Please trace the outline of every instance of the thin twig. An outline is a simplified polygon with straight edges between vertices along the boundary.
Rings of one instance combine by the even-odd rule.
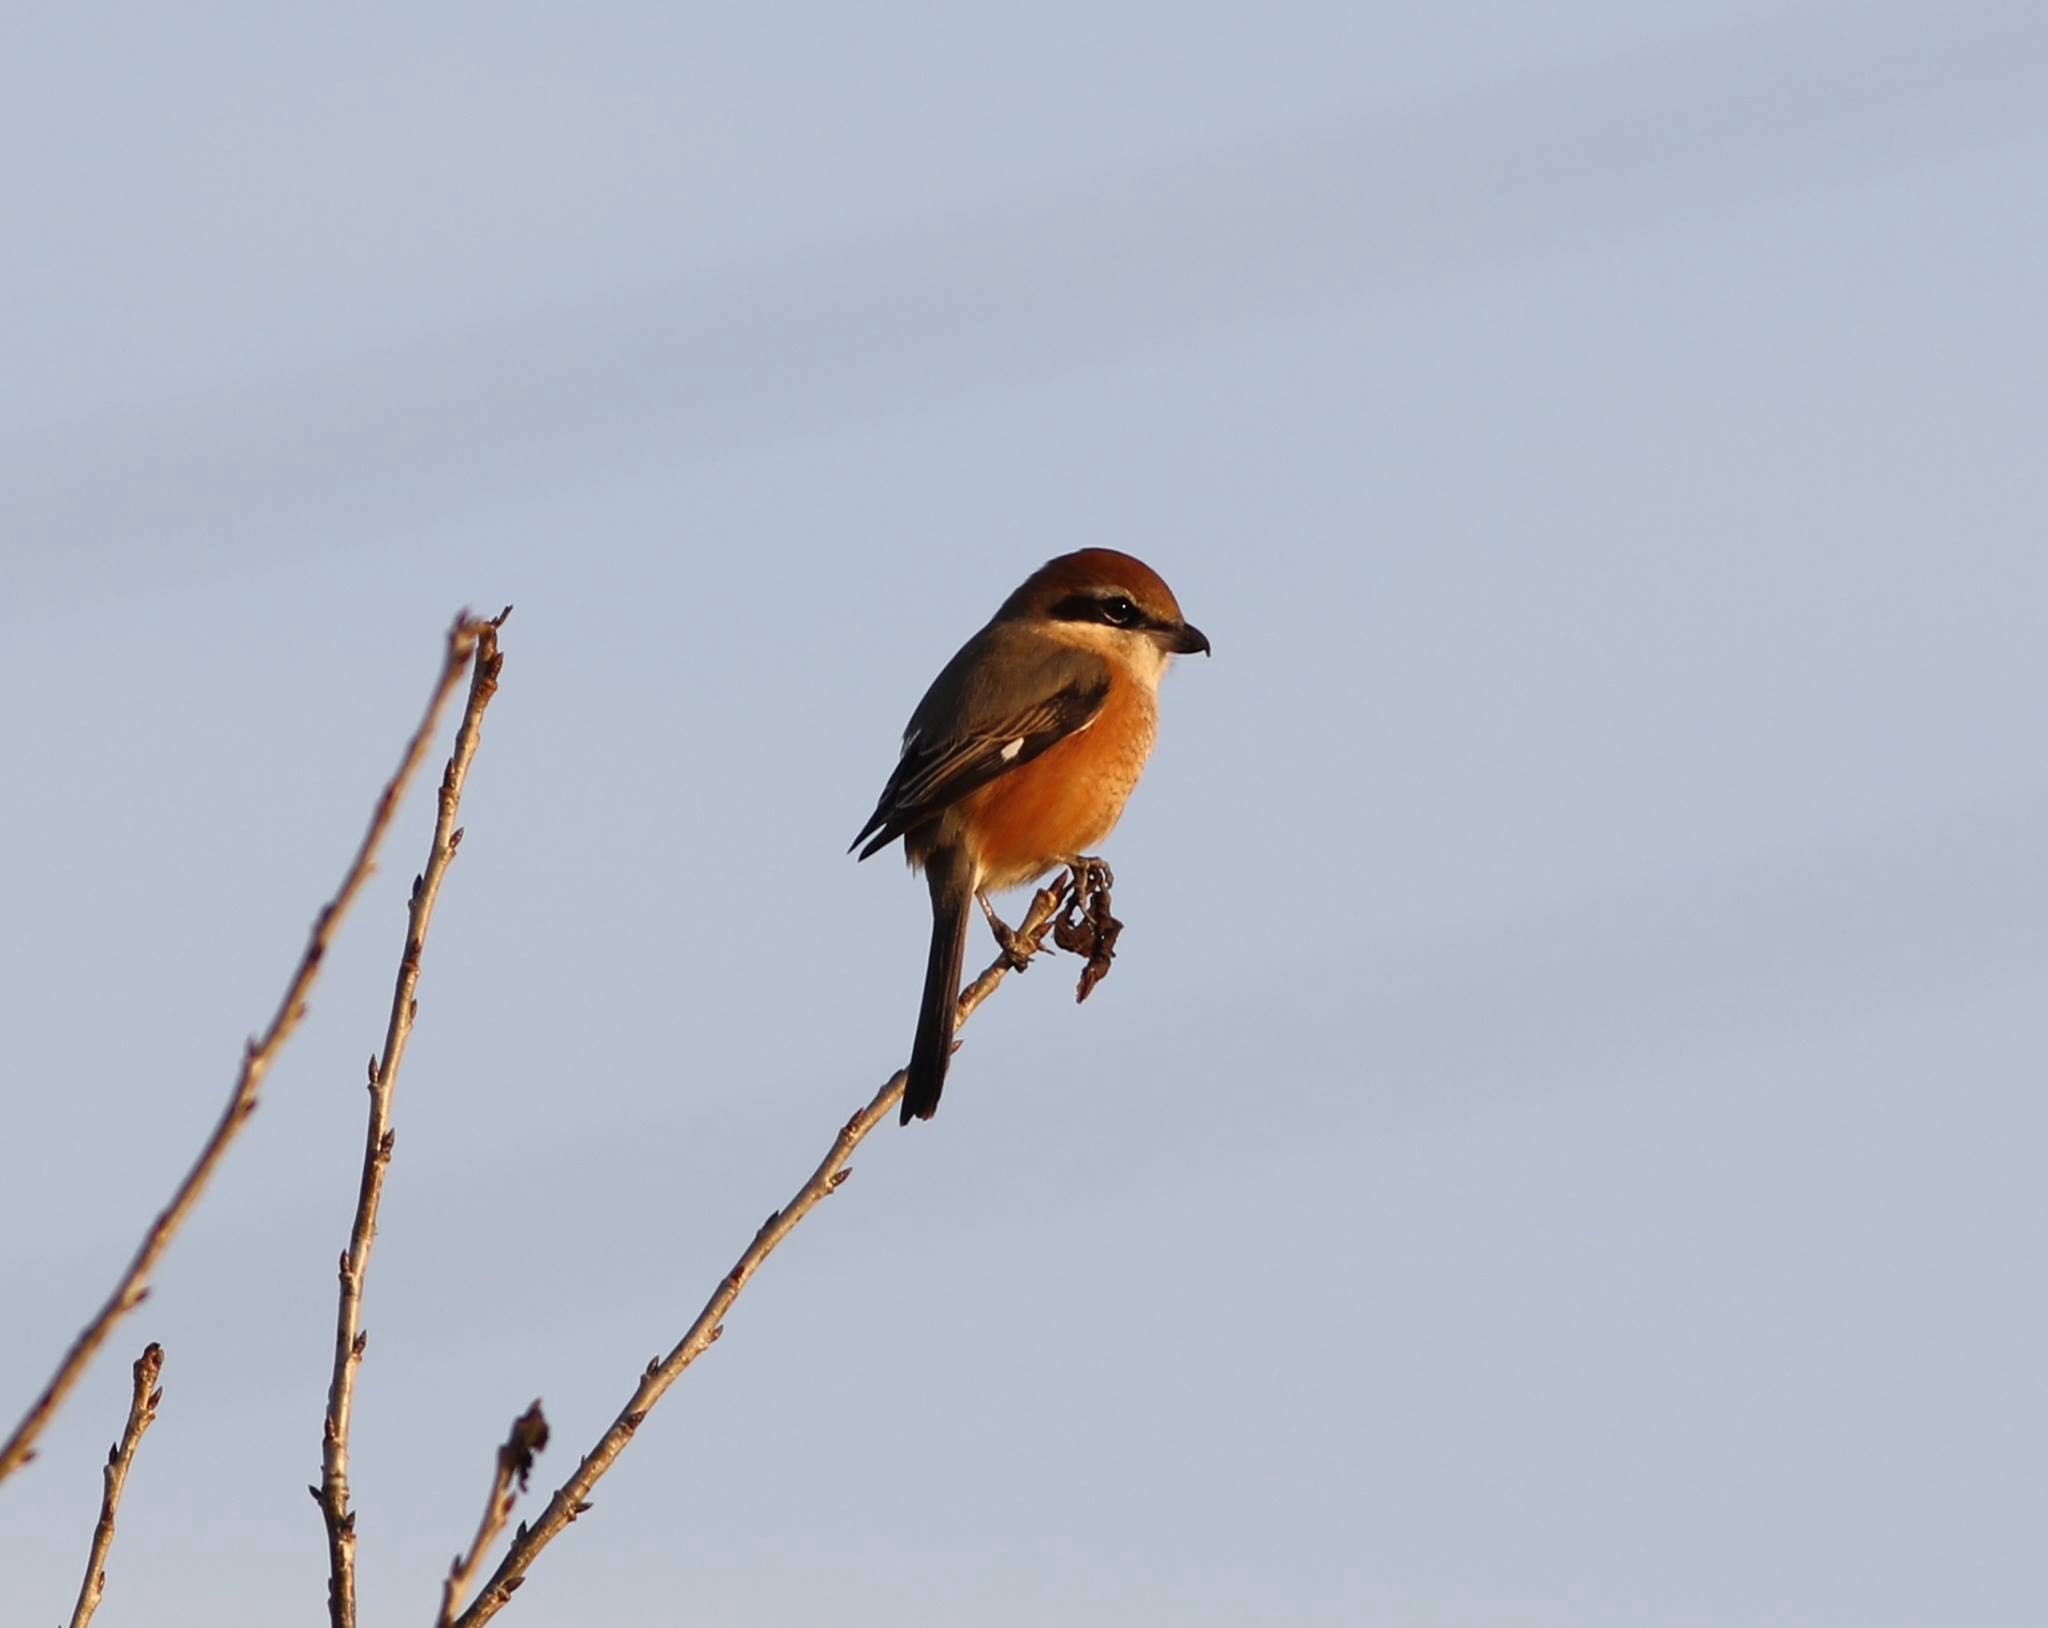
[[[497,688],[502,662],[496,635],[509,610],[494,620],[477,626],[469,696],[439,790],[437,816],[426,866],[415,878],[410,897],[406,936],[396,978],[381,1058],[371,1057],[368,1072],[369,1108],[358,1199],[348,1245],[339,1260],[339,1290],[333,1364],[324,1422],[321,1483],[309,1489],[323,1512],[330,1558],[329,1607],[332,1628],[355,1628],[355,1516],[349,1505],[348,1465],[354,1387],[367,1339],[361,1324],[362,1298],[384,1181],[395,1140],[390,1114],[396,1083],[417,1013],[422,953],[439,892],[463,837],[456,820],[467,774],[480,741],[482,717]]]
[[[407,743],[398,768],[381,792],[369,824],[337,890],[315,919],[306,947],[266,1031],[246,1043],[238,1076],[219,1121],[166,1207],[158,1214],[114,1289],[65,1354],[53,1376],[0,1451],[0,1480],[19,1468],[33,1455],[34,1443],[118,1321],[137,1306],[147,1293],[147,1282],[174,1235],[190,1213],[238,1131],[254,1111],[264,1077],[300,1021],[335,929],[371,872],[374,855],[391,822],[405,786],[424,755],[445,702],[457,686],[484,624],[463,614],[450,629],[442,668],[421,722]]]
[[[106,1582],[105,1563],[115,1531],[116,1511],[142,1435],[153,1421],[163,1393],[157,1385],[164,1358],[162,1346],[151,1342],[133,1365],[133,1394],[122,1437],[111,1449],[103,1473],[103,1497],[84,1575],[68,1628],[86,1628],[99,1606]]]
[[[537,1554],[590,1507],[589,1494],[636,1433],[646,1415],[682,1373],[723,1333],[722,1319],[761,1265],[807,1214],[847,1179],[847,1162],[856,1147],[897,1108],[906,1078],[900,1070],[842,1127],[824,1158],[786,1206],[770,1215],[668,1356],[650,1361],[628,1401],[570,1477],[556,1490],[536,1522],[521,1525],[507,1552],[474,1603],[455,1622],[452,1628],[479,1628],[498,1612],[522,1583]],[[1037,894],[1016,935],[1026,960],[1043,950],[1043,939],[1067,890],[1065,877]],[[1012,963],[1007,952],[996,959],[960,996],[957,1023],[961,1026],[1001,983]]]
[[[502,1530],[519,1493],[526,1492],[535,1456],[546,1447],[550,1432],[538,1399],[514,1421],[507,1439],[496,1454],[493,1484],[476,1533],[467,1551],[456,1556],[445,1581],[437,1628],[450,1628],[490,1548]]]

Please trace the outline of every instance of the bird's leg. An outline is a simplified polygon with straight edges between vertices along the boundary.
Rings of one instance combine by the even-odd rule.
[[[1028,968],[1033,950],[1024,938],[997,916],[985,893],[977,893],[976,897],[1006,963],[1012,971],[1023,972]]]

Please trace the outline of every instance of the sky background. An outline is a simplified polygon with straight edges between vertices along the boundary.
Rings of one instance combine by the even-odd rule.
[[[928,920],[920,884],[845,855],[927,679],[1028,569],[1074,546],[1121,546],[1160,568],[1217,652],[1170,675],[1154,764],[1109,848],[1127,931],[1112,980],[1076,1010],[1069,962],[1013,981],[973,1022],[935,1122],[873,1137],[847,1186],[776,1256],[500,1621],[872,1625],[2037,1625],[2048,1618],[2048,1318],[2039,1291],[2048,1135],[2048,546],[2048,15],[2036,4],[1624,4],[579,7],[62,7],[11,20],[0,56],[0,745],[1,1415],[25,1408],[210,1127],[418,712],[454,609],[518,606],[427,957],[368,1307],[353,1456],[364,1624],[426,1623],[512,1415],[538,1394],[556,1430],[538,1478],[553,1487],[909,1043]],[[166,1401],[129,1482],[101,1625],[324,1621],[319,1429],[365,1100],[432,803],[417,789],[253,1121],[156,1281],[0,1502],[0,1618],[54,1623],[70,1608],[136,1351],[164,1343]]]

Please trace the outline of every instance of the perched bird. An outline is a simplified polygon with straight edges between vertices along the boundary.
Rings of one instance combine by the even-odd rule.
[[[901,1123],[935,1114],[951,1054],[970,903],[977,900],[1005,949],[1013,943],[987,895],[1033,882],[1058,866],[1076,864],[1112,830],[1140,776],[1156,735],[1156,689],[1174,654],[1209,653],[1209,639],[1185,621],[1169,586],[1141,560],[1117,551],[1094,547],[1054,558],[1030,576],[943,668],[909,718],[900,759],[854,844],[863,860],[901,836],[909,863],[927,876],[933,912],[931,945],[901,1111]]]

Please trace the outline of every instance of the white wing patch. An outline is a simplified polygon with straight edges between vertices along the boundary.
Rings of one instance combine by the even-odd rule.
[[[999,756],[1007,762],[1015,759],[1025,744],[1022,737],[1011,740],[1000,749]]]

